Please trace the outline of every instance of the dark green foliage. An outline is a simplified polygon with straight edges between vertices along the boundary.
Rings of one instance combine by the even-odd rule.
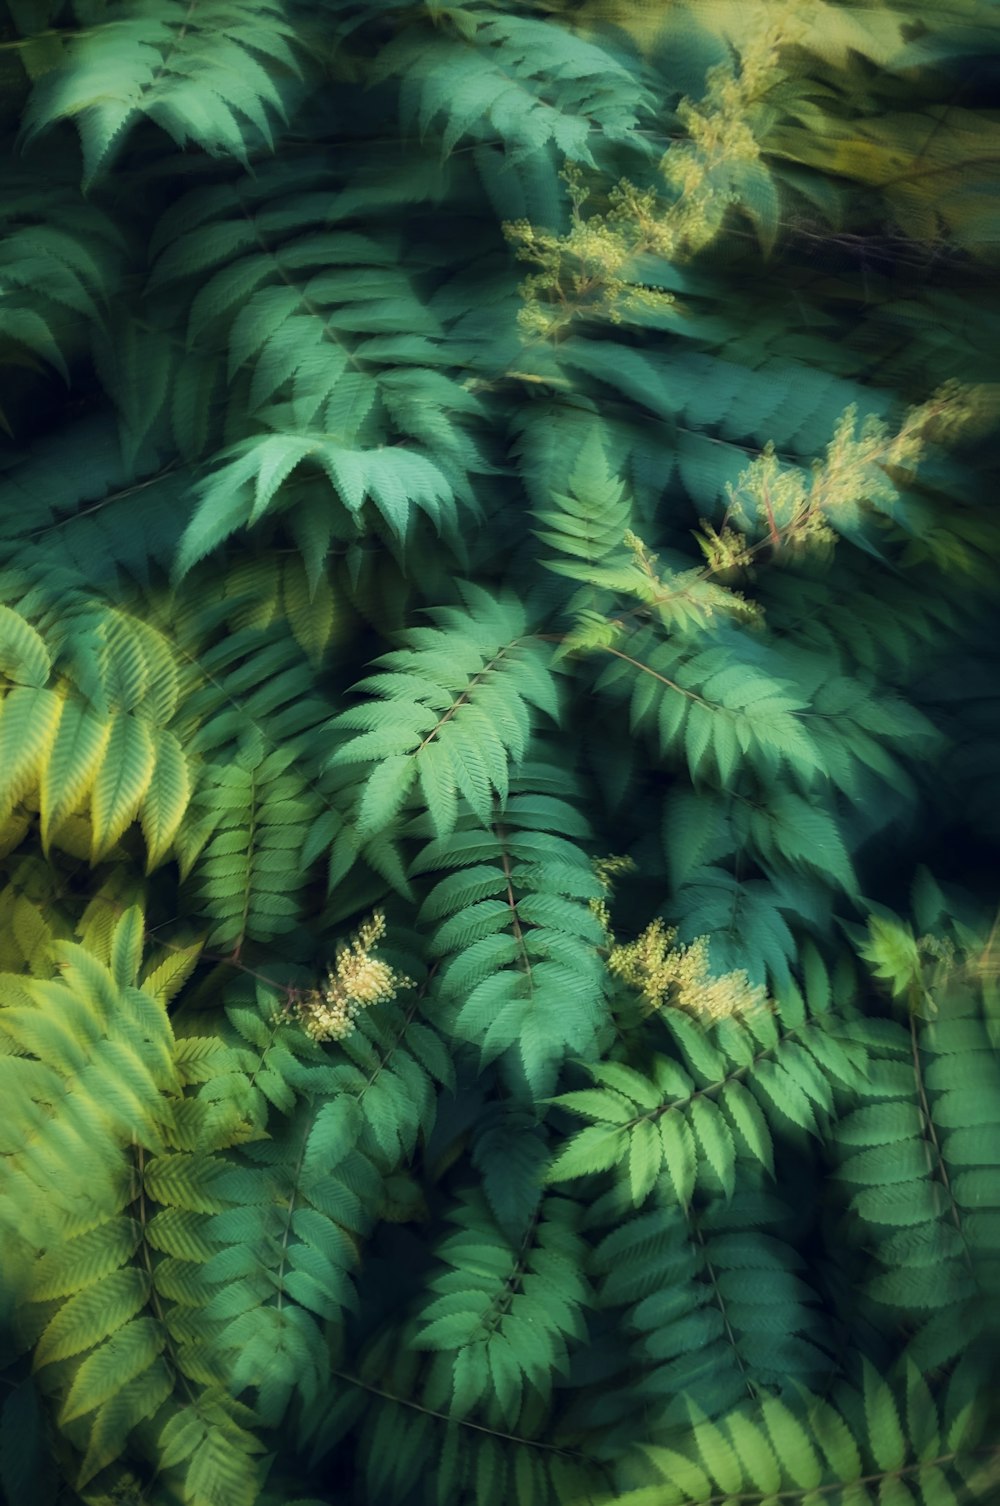
[[[0,1001],[0,1497],[10,1505],[289,1506],[987,1506],[999,1491],[1000,1085],[997,974],[996,448],[997,26],[988,4],[821,0],[753,7],[716,0],[360,0],[0,0]]]

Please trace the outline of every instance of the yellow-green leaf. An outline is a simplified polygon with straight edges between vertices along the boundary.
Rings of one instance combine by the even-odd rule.
[[[613,1128],[595,1124],[577,1133],[548,1170],[547,1181],[568,1180],[608,1169],[622,1159],[628,1150],[629,1138],[627,1131],[622,1128]]]
[[[38,1302],[71,1295],[121,1267],[130,1259],[138,1244],[140,1233],[138,1223],[124,1216],[116,1216],[71,1239],[61,1241],[44,1254],[31,1269],[30,1301]]]
[[[144,936],[144,915],[140,905],[131,905],[120,918],[113,933],[110,957],[110,970],[119,989],[134,985],[141,964]]]
[[[59,1419],[63,1424],[96,1408],[129,1385],[151,1365],[164,1346],[165,1336],[158,1322],[150,1317],[140,1317],[129,1322],[114,1333],[83,1361],[75,1375]]]
[[[17,684],[38,688],[45,686],[51,672],[51,660],[44,640],[26,620],[6,605],[0,605],[0,673]]]
[[[52,690],[24,687],[17,687],[7,695],[0,706],[0,819],[6,820],[13,808],[36,783],[51,750],[58,726],[63,699]]]
[[[208,1155],[181,1153],[156,1156],[145,1165],[144,1180],[146,1192],[159,1203],[196,1212],[213,1213],[223,1211],[227,1201],[212,1192],[212,1185],[229,1167],[225,1161]]]
[[[138,1312],[148,1300],[150,1285],[148,1273],[135,1267],[127,1267],[110,1273],[94,1284],[77,1293],[61,1306],[40,1337],[35,1351],[34,1366],[36,1370],[61,1359],[68,1358],[96,1345],[123,1325]]]
[[[47,857],[52,835],[67,817],[77,811],[86,800],[102,762],[111,732],[111,722],[98,716],[86,703],[67,698],[63,704],[58,727],[50,755],[42,770],[40,781],[41,832],[43,847]]]
[[[869,1360],[863,1359],[865,1415],[868,1428],[870,1449],[877,1466],[882,1471],[898,1470],[906,1457],[906,1445],[895,1400],[888,1384],[876,1371]]]
[[[196,966],[204,943],[199,941],[190,946],[174,950],[143,976],[140,985],[142,992],[164,1005],[170,1002],[181,989]]]
[[[162,1359],[156,1358],[152,1365],[104,1403],[94,1420],[85,1457],[76,1484],[81,1490],[92,1477],[122,1454],[129,1434],[138,1423],[153,1414],[172,1392],[175,1382],[174,1375]]]
[[[660,1170],[663,1152],[661,1137],[656,1126],[648,1119],[642,1118],[634,1126],[629,1137],[629,1175],[632,1200],[636,1206],[642,1203],[655,1184]]]
[[[92,804],[93,832],[92,861],[99,861],[124,832],[136,815],[152,779],[156,762],[156,751],[152,729],[148,723],[128,714],[117,714],[112,718],[111,731],[104,757],[93,787]]]
[[[156,735],[156,759],[153,774],[142,802],[141,823],[147,850],[146,873],[150,873],[166,856],[190,803],[192,791],[192,783],[187,759],[177,737],[171,732],[160,729]]]
[[[679,1111],[669,1111],[660,1117],[659,1128],[662,1143],[664,1164],[679,1201],[685,1208],[689,1203],[696,1182],[697,1157],[695,1142],[689,1126]]]
[[[326,573],[319,576],[314,591],[310,590],[307,572],[300,556],[294,554],[286,559],[282,575],[282,585],[285,610],[295,638],[314,666],[320,663],[332,637],[337,615],[337,603]]]

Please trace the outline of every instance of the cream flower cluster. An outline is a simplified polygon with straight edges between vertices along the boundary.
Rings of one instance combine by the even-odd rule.
[[[676,946],[676,928],[665,928],[662,920],[656,918],[634,942],[613,947],[608,959],[609,970],[640,991],[652,1010],[668,1002],[683,1008],[708,1021],[745,1016],[766,1004],[766,991],[761,985],[751,985],[745,970],[735,970],[719,977],[712,977],[709,965],[709,938],[703,935],[687,946]]]
[[[413,980],[397,972],[371,953],[386,933],[385,913],[377,909],[370,919],[362,924],[351,941],[337,948],[335,961],[329,968],[325,988],[299,996],[293,1007],[304,1030],[315,1041],[343,1040],[356,1029],[356,1018],[363,1009],[390,1001],[400,989],[413,986]]]

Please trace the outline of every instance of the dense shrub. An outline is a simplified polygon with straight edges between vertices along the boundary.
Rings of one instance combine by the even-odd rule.
[[[0,1095],[0,1481],[10,1506],[74,1501],[187,1506],[464,1506],[798,1502],[805,1506],[944,1506],[997,1499],[995,1363],[1000,1272],[1000,1073],[996,976],[996,456],[997,28],[991,5],[477,0],[4,0],[0,308]]]

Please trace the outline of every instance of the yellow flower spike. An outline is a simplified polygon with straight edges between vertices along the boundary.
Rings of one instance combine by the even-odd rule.
[[[588,900],[588,907],[598,920],[605,932],[609,942],[613,941],[609,900],[613,891],[614,879],[621,874],[636,871],[636,863],[630,856],[612,855],[607,857],[591,860],[594,872],[604,891],[604,898]]]
[[[293,1007],[306,1033],[315,1041],[341,1040],[353,1033],[357,1016],[363,1009],[391,1001],[398,990],[414,986],[413,981],[373,955],[373,951],[386,932],[385,914],[377,909],[370,919],[362,923],[350,941],[338,947],[324,988],[303,993]]]
[[[736,970],[713,978],[709,966],[709,937],[698,937],[689,945],[676,946],[676,928],[667,928],[657,917],[634,942],[613,948],[608,959],[608,970],[639,991],[652,1012],[667,1003],[682,1008],[707,1022],[723,1018],[744,1017],[766,1006],[766,992],[762,985],[752,985],[745,970]]]

